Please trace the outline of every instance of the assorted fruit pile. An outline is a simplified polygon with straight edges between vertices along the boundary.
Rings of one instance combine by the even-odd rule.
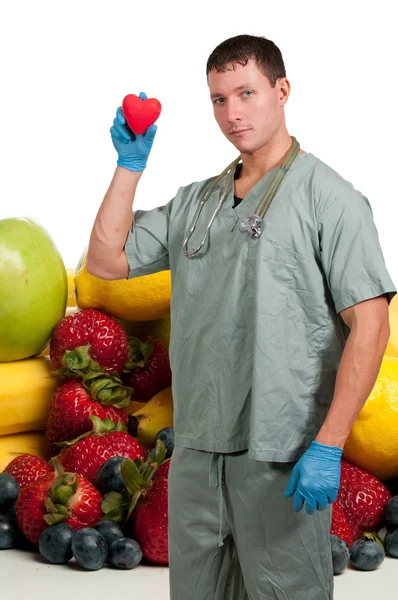
[[[98,569],[107,562],[120,568],[133,568],[144,559],[160,564],[168,565],[167,514],[167,487],[169,462],[174,448],[173,409],[171,390],[171,373],[167,349],[159,340],[149,337],[144,340],[127,334],[119,322],[104,311],[90,308],[79,310],[62,318],[55,326],[51,335],[48,358],[53,368],[44,375],[56,385],[45,397],[46,410],[41,406],[44,422],[45,457],[31,452],[20,453],[6,464],[0,477],[0,505],[2,509],[0,532],[0,548],[18,547],[23,538],[37,547],[50,562],[68,562],[73,556],[84,569]],[[22,410],[22,416],[13,428],[32,427],[33,418],[28,419]],[[26,360],[30,367],[33,360],[43,361],[45,356]],[[11,398],[17,408],[18,397]],[[11,409],[11,399],[6,404]],[[17,361],[21,367],[25,361]]]
[[[0,315],[0,540],[0,549],[28,547],[41,553],[52,564],[66,564],[73,558],[83,569],[96,570],[107,564],[127,570],[145,562],[168,565],[168,471],[174,448],[173,405],[169,359],[171,279],[169,270],[128,280],[104,281],[86,272],[84,251],[76,270],[65,268],[54,243],[44,229],[29,219],[0,219],[0,251],[9,258],[0,265],[0,303],[6,308]],[[375,570],[387,555],[398,558],[398,301],[394,298],[390,306],[391,336],[375,386],[355,422],[345,446],[341,464],[341,482],[338,497],[332,508],[331,539],[334,574],[342,573],[349,565],[361,570]],[[384,541],[378,534],[386,527]]]

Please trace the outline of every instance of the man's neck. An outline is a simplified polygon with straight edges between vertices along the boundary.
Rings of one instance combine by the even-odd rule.
[[[286,131],[286,135],[280,139],[271,141],[252,154],[241,153],[242,159],[242,169],[239,179],[249,181],[258,181],[267,173],[277,166],[282,165],[293,143],[291,136]],[[299,153],[305,152],[300,150]]]

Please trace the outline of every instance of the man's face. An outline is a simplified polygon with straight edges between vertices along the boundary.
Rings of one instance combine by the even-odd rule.
[[[209,73],[208,80],[210,95],[216,120],[220,128],[229,141],[242,153],[252,153],[268,143],[272,138],[285,123],[283,107],[288,98],[290,85],[286,78],[280,79],[276,82],[276,87],[272,88],[267,78],[259,69],[254,59],[250,59],[245,66],[235,63],[234,69],[219,73],[214,70]],[[247,130],[238,135],[232,132],[239,130]]]

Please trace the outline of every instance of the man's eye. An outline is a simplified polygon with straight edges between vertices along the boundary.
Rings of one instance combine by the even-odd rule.
[[[223,98],[218,98],[214,100],[213,104],[221,104],[223,100]],[[242,93],[244,94],[253,94],[253,92],[249,90],[247,90]]]

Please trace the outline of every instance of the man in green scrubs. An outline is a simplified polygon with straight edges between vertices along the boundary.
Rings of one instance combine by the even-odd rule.
[[[286,128],[284,110],[290,91],[281,54],[273,42],[261,37],[242,35],[225,41],[214,50],[207,61],[207,82],[218,127],[242,156],[233,181],[202,248],[188,259],[181,250],[190,230],[204,189],[213,178],[183,186],[167,204],[150,210],[132,210],[132,202],[156,134],[157,125],[131,139],[120,107],[110,132],[118,155],[116,172],[95,220],[87,256],[87,271],[104,279],[132,278],[170,269],[172,280],[170,357],[173,379],[175,446],[169,473],[169,555],[171,600],[331,600],[333,596],[333,570],[330,541],[331,510],[340,485],[340,461],[346,438],[377,377],[389,334],[388,305],[397,291],[387,271],[368,199],[312,153],[301,150],[284,176],[265,216],[262,236],[256,239],[239,231],[239,222],[253,213],[293,146]],[[226,183],[226,174],[210,193],[188,244],[189,251],[199,247]]]

